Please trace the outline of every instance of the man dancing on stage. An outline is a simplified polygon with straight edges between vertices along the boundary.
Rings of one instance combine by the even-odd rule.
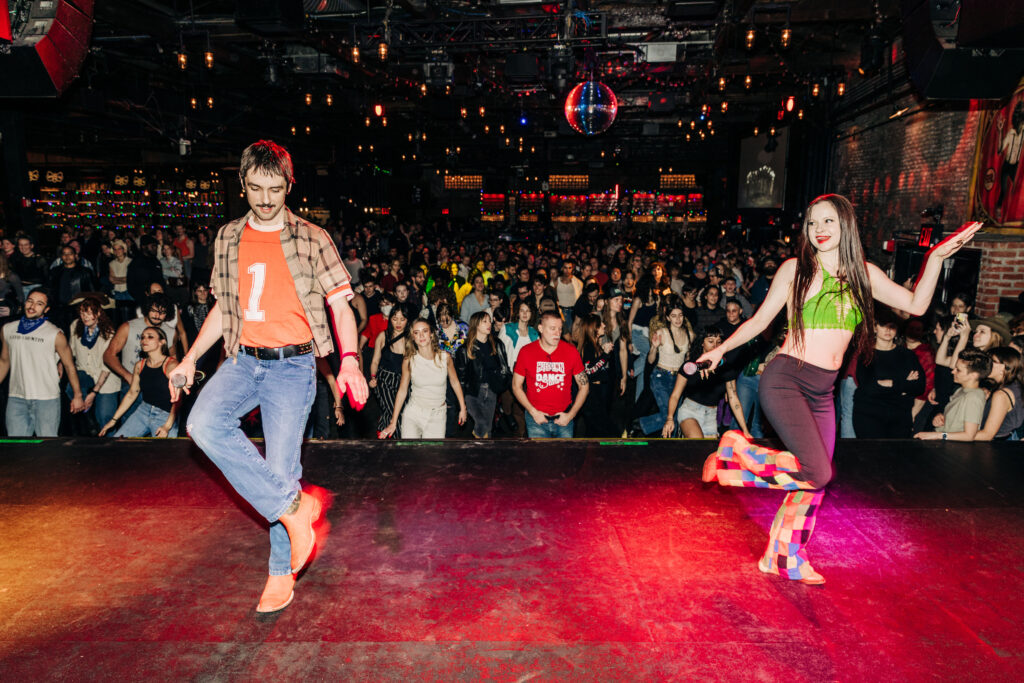
[[[315,356],[324,356],[333,350],[329,321],[324,308],[325,297],[330,307],[341,347],[341,368],[337,378],[340,394],[349,389],[351,402],[358,408],[367,401],[368,389],[358,365],[356,322],[348,303],[353,296],[350,278],[328,233],[293,214],[284,205],[294,179],[290,153],[274,142],[263,140],[250,145],[242,154],[239,175],[251,211],[244,217],[224,225],[217,235],[211,284],[217,300],[191,348],[170,376],[172,400],[177,400],[180,386],[187,392],[194,382],[196,360],[223,336],[227,358],[200,394],[188,418],[187,431],[243,498],[270,523],[269,576],[256,611],[264,614],[287,608],[294,596],[295,576],[308,561],[315,544],[313,525],[320,513],[320,501],[300,489],[300,450],[304,428],[315,393]],[[261,409],[266,455],[264,459],[240,429],[240,419],[258,405]]]

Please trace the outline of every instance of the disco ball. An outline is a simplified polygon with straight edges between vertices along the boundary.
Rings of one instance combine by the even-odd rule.
[[[566,98],[564,108],[566,118],[571,127],[581,134],[588,135],[595,135],[606,131],[613,123],[616,117],[618,105],[614,92],[606,85],[597,81],[588,81],[579,84],[572,89]]]

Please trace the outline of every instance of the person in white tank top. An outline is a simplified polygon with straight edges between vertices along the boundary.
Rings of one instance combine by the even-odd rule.
[[[410,336],[407,340],[402,369],[402,375],[396,397],[391,422],[377,435],[382,439],[388,438],[396,432],[400,416],[402,421],[401,439],[441,439],[445,438],[446,416],[446,383],[450,383],[460,405],[458,424],[464,424],[467,418],[467,408],[462,390],[449,355],[440,350],[437,336],[430,324],[422,319],[417,319],[412,325]]]
[[[9,395],[6,416],[7,434],[12,437],[33,436],[57,436],[60,420],[60,375],[57,368],[58,361],[64,365],[73,394],[70,407],[72,413],[81,412],[85,406],[78,377],[71,351],[63,332],[45,318],[49,307],[49,292],[39,287],[26,297],[23,317],[2,327],[3,348],[0,354],[0,383],[10,374]]]
[[[655,321],[667,321],[667,326],[651,325],[651,345],[647,360],[651,363],[658,362],[650,377],[650,388],[658,407],[658,412],[640,418],[637,425],[644,434],[655,433],[666,421],[669,398],[675,383],[676,374],[683,363],[689,350],[693,334],[692,330],[684,314],[682,300],[674,297],[666,306],[663,319],[655,318]]]

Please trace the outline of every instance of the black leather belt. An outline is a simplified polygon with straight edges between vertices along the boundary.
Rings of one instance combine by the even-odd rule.
[[[311,353],[313,349],[313,343],[312,341],[302,344],[271,348],[263,347],[253,347],[241,345],[240,350],[244,353],[255,357],[261,360],[277,360],[305,354]]]

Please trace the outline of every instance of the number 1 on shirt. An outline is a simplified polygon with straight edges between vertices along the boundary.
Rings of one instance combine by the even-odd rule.
[[[244,311],[244,320],[251,321],[265,321],[265,312],[259,307],[261,298],[266,282],[266,263],[253,263],[248,267],[247,272],[253,276],[247,307]]]

